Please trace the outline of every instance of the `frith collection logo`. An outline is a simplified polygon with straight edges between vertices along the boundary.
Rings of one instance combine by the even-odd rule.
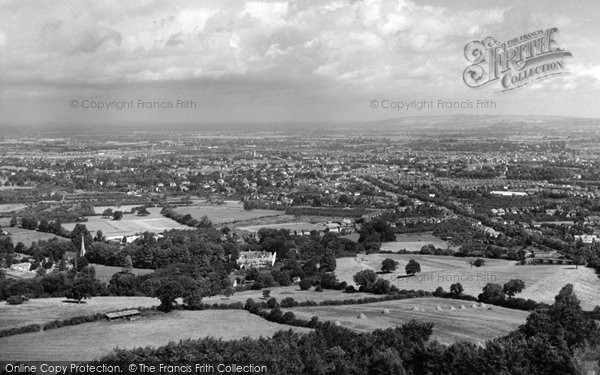
[[[566,74],[564,59],[573,55],[569,52],[559,48],[554,36],[558,31],[557,27],[544,30],[539,30],[523,35],[502,43],[491,37],[486,38],[481,41],[472,41],[466,45],[464,53],[466,58],[471,64],[463,71],[463,80],[467,86],[477,88],[499,80],[502,92],[522,87],[534,81],[561,74]]]

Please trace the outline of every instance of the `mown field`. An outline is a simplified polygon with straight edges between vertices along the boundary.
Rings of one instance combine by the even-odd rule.
[[[432,235],[431,232],[421,232],[423,233],[418,233],[396,234],[397,239],[393,242],[384,242],[381,246],[381,251],[387,251],[396,252],[400,250],[413,251],[418,251],[425,245],[431,244],[438,248],[446,249],[448,246],[447,242]]]
[[[7,231],[10,235],[12,241],[15,246],[19,242],[21,242],[27,247],[31,246],[32,243],[42,240],[48,240],[53,238],[57,238],[61,240],[70,241],[70,240],[63,237],[60,237],[50,233],[45,233],[32,230],[15,227],[7,227],[2,229]]]
[[[113,236],[124,236],[133,235],[147,231],[157,233],[173,229],[192,229],[192,228],[178,223],[171,219],[165,217],[160,214],[160,208],[151,207],[147,209],[151,214],[147,216],[138,216],[134,214],[125,213],[121,220],[113,220],[109,218],[103,218],[100,216],[91,216],[87,217],[88,221],[84,223],[89,231],[95,234],[96,231],[101,230],[104,236],[110,237]],[[75,227],[76,223],[66,223],[61,225],[67,230],[71,231]]]
[[[517,297],[528,298],[541,302],[553,303],[555,296],[565,284],[572,283],[584,309],[591,309],[595,306],[600,304],[600,281],[593,269],[581,266],[576,270],[574,266],[562,265],[550,265],[518,266],[516,262],[498,259],[485,259],[486,264],[482,267],[471,267],[469,263],[470,258],[408,254],[401,255],[395,254],[371,254],[362,255],[352,258],[343,258],[337,259],[336,275],[340,281],[353,282],[352,278],[355,273],[364,269],[380,270],[382,261],[386,258],[392,258],[398,262],[398,269],[392,273],[379,275],[401,289],[421,289],[433,292],[440,285],[448,292],[452,283],[461,283],[465,289],[464,293],[476,296],[482,292],[482,288],[488,283],[496,283],[503,284],[512,279],[522,279],[525,283],[527,289]],[[405,266],[411,258],[418,261],[422,272],[412,277],[406,277]]]
[[[226,340],[245,338],[271,337],[276,331],[292,329],[297,332],[309,332],[308,329],[288,326],[270,322],[242,310],[205,310],[203,311],[175,311],[168,314],[159,313],[133,321],[120,321],[116,322],[100,321],[45,331],[0,338],[0,361],[26,360],[81,361],[93,360],[109,353],[115,348],[128,348],[165,345],[171,341],[209,337],[222,338]]]
[[[219,224],[250,220],[258,218],[283,215],[284,211],[266,210],[259,209],[249,210],[244,210],[243,205],[238,202],[227,202],[226,204],[220,205],[195,205],[179,207],[175,209],[176,212],[184,215],[189,214],[197,220],[206,215],[214,224]]]
[[[363,332],[399,326],[413,319],[421,321],[434,323],[432,338],[444,344],[450,344],[457,341],[481,342],[505,335],[525,322],[528,312],[494,306],[472,307],[473,302],[436,298],[416,298],[404,300],[381,302],[357,305],[305,307],[297,307],[284,310],[293,312],[299,318],[308,320],[314,316],[318,316],[320,320],[332,321],[345,327]],[[450,310],[451,305],[456,310]],[[442,310],[435,310],[439,306]],[[466,308],[461,310],[461,305]]]
[[[32,299],[20,305],[10,305],[5,302],[0,302],[0,329],[4,329],[24,326],[32,324],[43,324],[57,319],[62,320],[77,316],[108,312],[121,309],[141,307],[150,307],[160,305],[159,299],[148,297],[93,297],[80,304],[69,302],[64,302],[66,298],[48,298]]]

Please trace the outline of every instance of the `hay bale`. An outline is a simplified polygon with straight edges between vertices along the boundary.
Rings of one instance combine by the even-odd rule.
[[[437,307],[434,309],[439,311],[443,309],[438,305],[439,306],[435,306]]]
[[[466,309],[465,305],[461,304],[460,309],[462,310]]]
[[[451,306],[450,305],[449,310],[455,310],[457,309],[453,306]]]
[[[366,319],[366,318],[365,314],[361,313],[357,316],[357,319]]]
[[[336,326],[341,326],[341,322],[337,321],[335,321],[334,324]]]
[[[388,309],[384,309],[380,312],[383,314],[389,314],[390,312],[390,310]]]

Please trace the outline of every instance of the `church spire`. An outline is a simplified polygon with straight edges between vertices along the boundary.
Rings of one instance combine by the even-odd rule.
[[[85,255],[86,251],[85,244],[84,233],[82,233],[81,236],[81,247],[79,256],[82,257]]]

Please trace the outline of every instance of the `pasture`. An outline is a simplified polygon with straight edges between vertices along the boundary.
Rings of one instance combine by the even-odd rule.
[[[8,227],[3,229],[8,232],[11,238],[13,244],[15,245],[19,242],[21,242],[27,247],[31,246],[32,243],[42,240],[46,241],[55,238],[66,241],[71,241],[63,237],[56,236],[55,234],[40,232],[32,230],[15,227]]]
[[[98,215],[101,215],[106,209],[110,209],[114,211],[122,211],[123,213],[127,213],[131,212],[132,209],[136,207],[142,206],[142,204],[138,204],[140,205],[123,205],[119,206],[115,205],[111,206],[95,206],[94,209],[94,213]]]
[[[410,254],[371,254],[348,258],[337,259],[337,267],[335,272],[338,280],[353,283],[352,277],[355,273],[364,269],[371,269],[377,272],[381,270],[381,263],[386,258],[392,258],[399,263],[396,271],[388,274],[380,274],[379,276],[389,281],[400,289],[420,289],[433,292],[439,285],[448,292],[452,283],[461,283],[465,289],[463,293],[476,296],[482,292],[482,288],[488,283],[494,283],[503,284],[512,279],[520,279],[525,282],[526,288],[518,297],[534,300],[540,302],[552,303],[555,296],[565,284],[572,283],[584,309],[590,310],[600,303],[600,281],[593,269],[581,266],[576,270],[574,266],[566,265],[544,265],[520,266],[514,261],[495,259],[485,259],[485,265],[479,268],[470,266],[469,262],[472,258]],[[420,263],[421,272],[412,277],[406,277],[405,266],[411,258]]]
[[[100,321],[39,332],[21,334],[0,339],[0,361],[23,360],[52,361],[71,361],[75,358],[80,361],[89,361],[110,353],[115,348],[130,348],[152,346],[162,346],[172,341],[210,337],[220,338],[227,340],[246,338],[271,337],[276,331],[292,329],[297,332],[309,332],[309,329],[288,326],[270,322],[242,310],[205,310],[203,311],[174,311],[168,314],[158,313],[144,317],[134,321],[120,321],[116,322]]]
[[[27,207],[27,205],[23,204],[11,203],[9,204],[0,204],[0,214],[4,214],[13,212],[17,212]]]
[[[303,291],[296,285],[291,286],[266,288],[271,291],[269,296],[276,298],[278,302],[287,297],[293,297],[297,302],[310,301],[321,302],[327,300],[361,299],[367,297],[376,297],[375,295],[366,293],[343,293],[340,291],[324,289],[323,292],[315,292],[313,288],[307,291]],[[245,291],[237,292],[228,299],[222,295],[203,298],[203,302],[211,304],[218,303],[225,303],[227,304],[237,302],[245,303],[248,298],[251,298],[258,302],[263,301],[262,290],[247,290]]]
[[[96,279],[97,279],[103,282],[108,283],[114,274],[122,271],[122,267],[111,266],[107,266],[98,264],[93,264],[93,263],[89,266],[93,266],[96,272]],[[130,270],[134,275],[138,276],[148,274],[153,272],[155,270],[149,269],[145,269],[131,268]]]
[[[446,249],[449,245],[446,241],[440,239],[432,235],[431,232],[423,232],[417,233],[396,234],[396,241],[382,243],[381,247],[381,251],[387,251],[396,252],[400,250],[404,250],[414,252],[418,252],[425,245],[431,244],[438,248]]]
[[[157,298],[145,297],[93,297],[80,304],[69,302],[64,302],[66,298],[60,297],[58,298],[47,298],[31,299],[20,305],[10,305],[5,302],[0,302],[0,329],[4,329],[16,327],[20,327],[32,324],[44,324],[57,319],[62,320],[77,316],[94,314],[129,308],[158,306],[160,303]]]
[[[430,322],[434,323],[432,338],[444,344],[451,344],[458,341],[484,342],[491,339],[505,335],[525,322],[528,312],[493,306],[471,308],[473,302],[438,298],[416,298],[404,300],[379,302],[367,304],[336,306],[296,307],[284,310],[293,312],[297,318],[308,320],[313,316],[318,316],[320,320],[338,322],[341,326],[355,330],[365,332],[399,326],[414,319],[424,322]],[[442,310],[435,310],[439,306]],[[461,309],[462,304],[466,309]]]
[[[156,233],[160,233],[166,230],[177,229],[187,230],[193,228],[180,224],[173,220],[165,217],[160,214],[160,208],[152,207],[147,209],[151,214],[147,216],[137,216],[136,214],[124,213],[122,220],[113,220],[109,218],[103,218],[100,216],[93,216],[85,217],[89,220],[83,223],[91,233],[95,234],[96,231],[101,230],[104,236],[109,237],[119,237],[133,235],[147,231]],[[75,227],[76,223],[67,223],[62,225],[65,229],[71,231]]]
[[[297,233],[301,234],[303,230],[306,234],[313,230],[323,230],[325,227],[322,225],[303,222],[292,222],[288,223],[284,223],[268,224],[252,226],[237,227],[236,229],[242,231],[253,233],[258,232],[262,228],[274,229],[276,230],[285,229],[289,230],[291,234]]]
[[[199,220],[201,217],[206,216],[215,224],[223,224],[260,218],[265,217],[269,217],[283,215],[283,211],[257,209],[249,210],[244,210],[242,203],[229,201],[222,205],[211,205],[203,204],[178,207],[174,210],[181,215],[189,214],[195,219]]]

